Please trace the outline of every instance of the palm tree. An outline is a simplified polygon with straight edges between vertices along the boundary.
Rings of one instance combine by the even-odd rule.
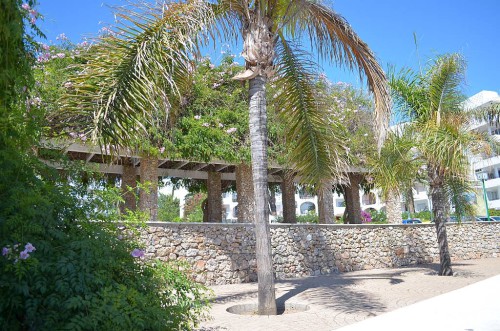
[[[267,183],[266,84],[271,80],[281,88],[276,99],[281,106],[280,113],[287,126],[288,132],[286,141],[291,151],[293,167],[304,182],[319,182],[332,178],[343,164],[336,156],[340,139],[331,139],[337,135],[324,120],[326,108],[318,98],[313,80],[317,66],[308,54],[301,50],[297,41],[304,37],[309,37],[311,48],[319,53],[322,58],[359,71],[361,77],[366,76],[368,86],[375,99],[378,128],[381,133],[386,132],[389,104],[389,97],[384,73],[368,46],[357,36],[345,19],[328,7],[316,1],[308,0],[222,0],[215,2],[196,0],[183,3],[170,3],[159,5],[140,4],[135,11],[122,10],[117,14],[124,22],[115,33],[98,45],[94,56],[80,80],[82,87],[75,86],[75,108],[92,109],[95,113],[94,137],[117,138],[123,144],[133,131],[129,127],[143,128],[148,116],[159,107],[167,114],[170,109],[170,97],[178,95],[177,79],[187,77],[189,57],[196,53],[198,45],[213,35],[234,40],[241,33],[246,70],[234,78],[248,82],[251,152],[255,200],[255,229],[259,287],[258,296],[258,314],[276,314],[276,309],[270,240]],[[380,134],[379,147],[384,135]],[[81,102],[82,95],[87,97]]]
[[[392,76],[389,83],[392,89],[394,99],[399,109],[407,113],[410,121],[405,128],[413,138],[416,149],[420,157],[425,161],[434,218],[440,254],[440,266],[439,275],[453,275],[449,253],[445,224],[450,210],[450,201],[459,196],[457,188],[466,187],[469,173],[468,153],[475,153],[490,150],[491,142],[485,134],[469,130],[475,118],[472,113],[467,113],[463,108],[463,103],[464,98],[460,90],[464,77],[465,63],[462,57],[456,53],[439,57],[429,64],[428,69],[421,73],[416,73],[411,70],[404,70],[399,77]]]
[[[419,172],[423,165],[422,161],[418,156],[415,150],[415,144],[413,139],[403,127],[402,130],[398,130],[389,133],[380,153],[370,162],[370,166],[375,185],[381,189],[382,196],[386,203],[387,217],[390,223],[402,223],[400,198],[403,193],[408,190],[417,179]]]

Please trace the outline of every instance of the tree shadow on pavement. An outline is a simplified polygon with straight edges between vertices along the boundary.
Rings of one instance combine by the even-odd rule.
[[[376,315],[387,310],[387,308],[377,296],[363,289],[362,282],[366,280],[374,281],[392,285],[402,284],[404,281],[402,277],[404,273],[411,271],[415,269],[407,268],[409,269],[401,269],[370,273],[364,270],[362,273],[354,272],[334,275],[310,277],[301,279],[287,280],[278,281],[277,284],[287,285],[290,289],[283,288],[284,293],[277,298],[278,305],[284,305],[287,301],[295,299],[303,299],[312,305],[316,304],[325,307],[331,308],[343,313],[366,313]]]

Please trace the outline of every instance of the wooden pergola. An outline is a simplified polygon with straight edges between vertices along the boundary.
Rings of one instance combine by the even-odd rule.
[[[147,164],[147,159],[128,149],[123,148],[112,152],[104,151],[98,146],[72,140],[61,141],[55,140],[43,140],[42,149],[63,151],[69,161],[80,161],[96,166],[98,171],[102,173],[116,175],[122,177],[122,185],[135,186],[137,177],[153,182],[162,177],[170,177],[206,180],[208,192],[207,205],[208,214],[207,221],[221,222],[222,216],[222,195],[221,182],[226,181],[235,181],[238,194],[238,212],[243,220],[253,220],[253,210],[251,206],[253,199],[253,189],[251,173],[242,172],[243,163],[238,164],[220,160],[213,160],[205,162],[164,157],[158,157],[156,169],[151,169],[151,163]],[[271,164],[268,169],[268,183],[281,183],[284,221],[293,223],[295,219],[295,205],[294,201],[295,189],[294,182],[299,181],[295,176],[287,176],[287,170],[278,165]],[[344,196],[349,213],[356,213],[355,205],[359,206],[359,184],[365,171],[363,169],[351,168],[347,173],[350,182]],[[333,223],[333,194],[331,189],[324,189],[317,192],[320,221],[327,223]],[[140,208],[152,210],[157,201],[154,197],[156,193],[156,186],[153,193],[148,196],[140,197]],[[129,209],[136,205],[135,196],[129,196],[125,195],[126,205]],[[64,164],[50,161],[44,162],[57,169],[64,169]],[[148,168],[155,175],[148,178],[142,168]],[[148,203],[141,205],[143,199],[153,199]],[[156,213],[151,213],[151,219],[156,220]]]

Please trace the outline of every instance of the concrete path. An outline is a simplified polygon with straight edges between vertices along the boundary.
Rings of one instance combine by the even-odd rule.
[[[366,270],[327,276],[310,277],[276,282],[277,301],[281,303],[309,305],[309,311],[273,316],[247,316],[228,313],[226,309],[237,304],[256,304],[257,288],[256,283],[212,286],[217,298],[211,310],[212,320],[203,322],[199,330],[264,331],[334,330],[349,325],[346,330],[500,330],[496,316],[500,316],[500,276],[493,277],[500,274],[500,258],[476,260],[453,261],[454,277],[437,277],[437,265],[423,265],[407,268]],[[457,321],[459,316],[470,317],[456,328],[452,325],[416,324],[435,316],[447,317],[442,319],[442,323]],[[411,305],[420,301],[424,301],[417,305]],[[470,287],[465,286],[480,282]],[[452,292],[444,296],[439,295]],[[436,313],[439,307],[440,313]]]

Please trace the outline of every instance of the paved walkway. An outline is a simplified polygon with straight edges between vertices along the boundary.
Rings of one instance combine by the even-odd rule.
[[[453,261],[454,277],[437,277],[437,265],[423,265],[407,268],[366,270],[328,276],[309,277],[276,282],[277,302],[292,304],[305,304],[310,307],[309,311],[273,316],[247,316],[228,313],[225,309],[238,304],[256,304],[257,288],[256,283],[212,286],[217,298],[211,310],[212,320],[203,322],[199,330],[261,331],[294,331],[312,329],[316,331],[340,329],[348,331],[369,330],[493,330],[500,330],[500,275],[500,258],[476,260]],[[446,317],[441,319],[445,324],[425,324],[424,321],[431,321],[431,318]],[[458,321],[461,316],[464,323],[456,325],[449,323]]]

